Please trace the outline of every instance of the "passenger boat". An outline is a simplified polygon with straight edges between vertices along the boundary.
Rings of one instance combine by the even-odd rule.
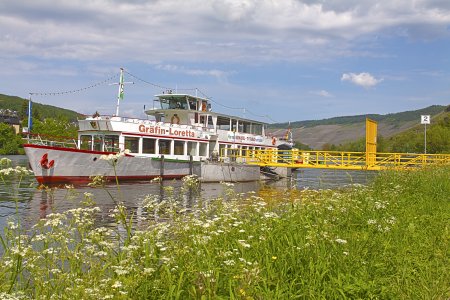
[[[244,160],[233,159],[236,153],[243,154],[250,150],[273,149],[286,142],[266,134],[266,123],[220,113],[213,111],[209,99],[190,94],[173,92],[169,90],[155,96],[152,108],[145,111],[147,119],[130,118],[119,116],[117,107],[116,115],[106,116],[97,114],[78,121],[78,139],[68,143],[29,136],[24,148],[37,181],[42,184],[70,182],[79,183],[91,181],[93,176],[103,176],[107,179],[130,180],[146,180],[158,177],[165,179],[181,178],[191,174],[198,175],[202,181],[250,181],[259,179],[259,167],[245,164]],[[123,73],[119,90],[123,92]]]

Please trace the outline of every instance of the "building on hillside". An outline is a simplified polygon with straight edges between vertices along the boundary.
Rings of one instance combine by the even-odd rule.
[[[20,132],[20,120],[18,116],[16,111],[14,111],[7,109],[0,109],[0,123],[5,123],[11,125],[14,129],[16,134],[19,134]]]

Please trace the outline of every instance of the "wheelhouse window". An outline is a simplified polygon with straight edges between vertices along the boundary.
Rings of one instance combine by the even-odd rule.
[[[125,149],[129,149],[131,153],[138,153],[139,151],[139,138],[137,137],[125,137]]]
[[[159,154],[170,154],[170,152],[171,140],[160,139],[159,142]]]
[[[113,152],[118,152],[120,151],[119,146],[119,136],[113,135],[106,135],[104,138],[104,151]]]
[[[82,135],[80,138],[80,149],[85,150],[91,150],[92,144],[92,136],[88,135]]]
[[[154,139],[147,138],[143,138],[142,151],[143,153],[148,154],[155,154],[156,152],[156,140]]]
[[[94,137],[93,135],[94,141],[93,150],[98,151],[103,151],[102,146],[103,148],[103,136],[94,135]]]

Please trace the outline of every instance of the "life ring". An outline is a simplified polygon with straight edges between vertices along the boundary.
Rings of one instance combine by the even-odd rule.
[[[203,102],[202,105],[202,111],[206,111],[207,107],[205,102]]]
[[[180,118],[176,115],[178,114],[174,114],[171,119],[171,123],[174,124],[179,124],[180,122]]]
[[[272,140],[272,145],[275,145],[276,143],[276,137],[273,137]]]

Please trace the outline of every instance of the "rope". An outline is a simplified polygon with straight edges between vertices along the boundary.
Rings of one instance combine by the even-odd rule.
[[[152,83],[136,76],[130,73],[125,70],[124,69],[124,73],[128,74],[129,75],[137,80],[153,86],[156,87],[161,88],[165,90],[171,90],[171,88],[165,87],[158,84]]]
[[[120,76],[116,74],[100,82],[93,84],[89,86],[74,90],[54,92],[30,92],[29,95],[40,96],[53,96],[60,95],[77,93],[105,84]],[[216,101],[212,98],[205,94],[204,92],[197,88],[193,89],[181,89],[187,91],[197,91],[205,98],[224,108],[234,110],[241,110],[245,113],[248,113],[254,116],[261,118],[266,118],[273,122],[278,122],[273,119],[268,115],[258,115],[243,107],[233,107],[222,104]],[[124,74],[125,73],[137,80],[155,87],[160,88],[166,90],[173,90],[173,89],[157,84],[150,82],[139,77],[124,70]]]
[[[33,92],[29,93],[30,95],[41,96],[51,96],[76,93],[86,90],[105,84],[120,75],[116,74],[100,82],[94,84],[87,87],[82,88],[74,90],[65,91],[57,92]]]
[[[254,116],[262,118],[266,118],[271,121],[277,123],[277,121],[273,119],[268,115],[260,115],[256,114],[249,110],[243,107],[239,108],[227,106],[220,103],[209,97],[199,89],[197,89],[198,92],[204,96],[204,97],[221,106],[228,109],[238,110],[242,110],[245,112],[243,113],[248,113]]]

